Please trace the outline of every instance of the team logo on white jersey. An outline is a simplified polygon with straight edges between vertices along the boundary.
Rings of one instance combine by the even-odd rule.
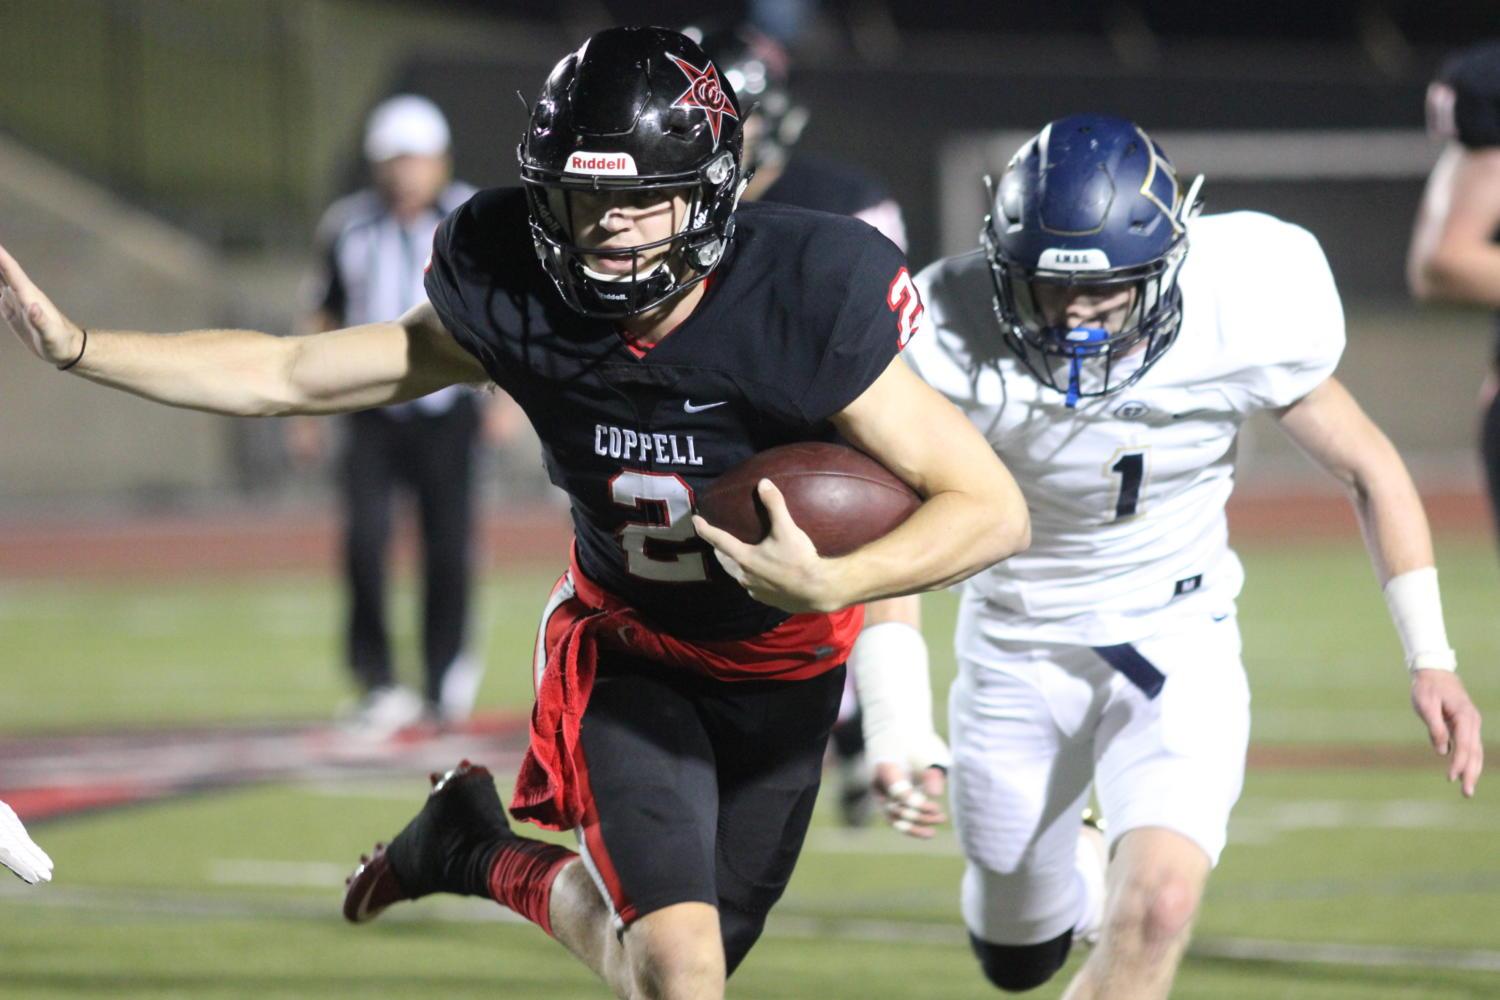
[[[1128,420],[1138,420],[1144,418],[1151,412],[1151,408],[1145,403],[1138,400],[1130,400],[1123,403],[1114,410],[1114,416],[1119,419]]]
[[[564,173],[594,174],[616,176],[636,176],[638,173],[634,158],[628,153],[593,153],[581,151],[575,151],[570,155],[564,168]]]

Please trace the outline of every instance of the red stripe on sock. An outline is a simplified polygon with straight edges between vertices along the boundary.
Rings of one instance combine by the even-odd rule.
[[[536,924],[548,935],[552,935],[549,909],[552,886],[563,866],[577,857],[576,853],[564,847],[524,838],[519,838],[508,843],[499,850],[492,862],[488,882],[489,893],[492,899]]]

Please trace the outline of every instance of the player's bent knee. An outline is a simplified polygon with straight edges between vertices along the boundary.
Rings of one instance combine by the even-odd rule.
[[[971,946],[987,979],[998,988],[1010,992],[1020,992],[1033,989],[1047,982],[1065,964],[1072,942],[1072,929],[1051,940],[1031,945],[1004,945],[985,941],[970,933]]]
[[[1193,879],[1174,873],[1165,873],[1155,877],[1136,881],[1127,886],[1120,900],[1114,905],[1108,923],[1115,936],[1126,934],[1152,945],[1162,944],[1176,939],[1188,931],[1196,914],[1200,897],[1200,887]]]
[[[647,1000],[684,1000],[722,996],[725,978],[725,963],[716,910],[707,904],[690,903],[672,906],[647,915],[634,923],[626,933],[626,942],[636,995]]]
[[[1186,933],[1191,926],[1198,906],[1199,894],[1197,886],[1187,879],[1174,876],[1166,879],[1158,885],[1145,911],[1144,936],[1149,942],[1156,943],[1173,940]]]
[[[643,1000],[700,1000],[706,998],[722,997],[725,981],[723,957],[716,940],[711,947],[695,942],[641,956],[634,968],[635,995]]]

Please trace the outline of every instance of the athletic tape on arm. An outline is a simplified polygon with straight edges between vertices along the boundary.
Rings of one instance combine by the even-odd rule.
[[[1432,669],[1452,671],[1456,669],[1456,654],[1450,645],[1444,623],[1436,568],[1428,567],[1397,575],[1389,580],[1383,590],[1388,610],[1403,645],[1409,670]]]
[[[891,763],[918,771],[930,766],[948,767],[951,761],[948,749],[934,729],[932,717],[932,696],[926,642],[918,629],[903,622],[884,622],[865,628],[856,642],[849,661],[861,707],[867,759],[873,764]]]

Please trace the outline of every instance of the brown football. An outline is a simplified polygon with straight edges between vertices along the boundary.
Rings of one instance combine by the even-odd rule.
[[[902,523],[922,503],[917,493],[878,462],[854,448],[831,443],[805,442],[776,447],[758,453],[722,475],[697,495],[697,511],[711,523],[747,542],[758,543],[769,531],[769,516],[756,494],[756,483],[767,477],[781,490],[793,520],[809,535],[821,556],[840,556],[886,534]]]

